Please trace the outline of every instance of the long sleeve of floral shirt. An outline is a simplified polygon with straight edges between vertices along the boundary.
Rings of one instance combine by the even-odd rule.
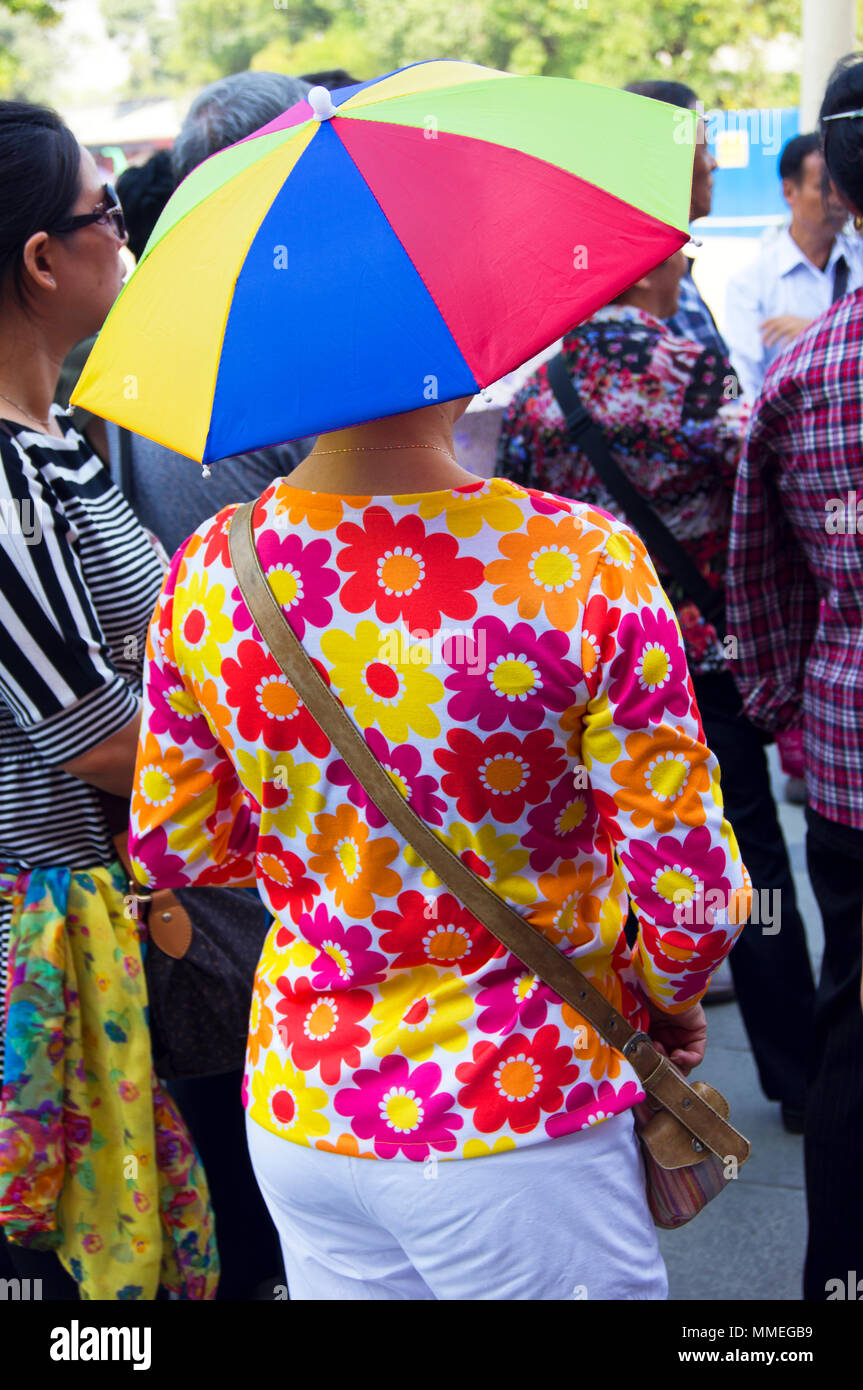
[[[627,527],[594,508],[497,479],[452,490],[394,497],[339,497],[273,484],[255,510],[255,536],[261,562],[286,617],[325,679],[412,806],[474,871],[575,962],[637,1027],[647,1025],[647,998],[673,1014],[696,1003],[746,918],[750,882],[723,810],[717,761],[705,744],[677,621],[640,541]],[[255,976],[244,1094],[252,1119],[291,1142],[369,1158],[477,1157],[579,1130],[631,1107],[644,1095],[632,1067],[463,909],[380,814],[263,647],[230,570],[227,546],[230,507],[200,528],[175,558],[151,627],[140,750],[135,778],[132,849],[140,878],[154,886],[256,882],[275,919]],[[639,941],[631,952],[623,930],[629,894],[640,921]]]

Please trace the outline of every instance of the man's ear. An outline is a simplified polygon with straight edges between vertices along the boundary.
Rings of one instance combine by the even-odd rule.
[[[797,190],[797,185],[793,179],[785,177],[782,181],[782,194],[787,204],[792,205],[795,194]]]

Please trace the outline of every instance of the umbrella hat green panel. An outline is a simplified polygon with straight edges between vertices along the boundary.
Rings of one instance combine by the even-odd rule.
[[[236,284],[225,330],[204,461],[455,397],[474,394],[479,387],[422,280],[330,123],[323,123],[271,207],[251,245]]]
[[[429,140],[437,130],[488,140],[549,161],[671,225],[683,228],[688,224],[690,183],[697,113],[615,89],[560,78],[511,76],[505,81],[480,81],[376,100],[374,85],[341,104],[336,124],[363,120],[418,126]]]

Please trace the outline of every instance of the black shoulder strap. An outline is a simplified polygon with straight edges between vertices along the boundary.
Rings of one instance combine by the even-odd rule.
[[[131,436],[129,431],[122,426],[118,426],[119,452],[119,489],[127,500],[131,497],[131,481],[132,461]]]
[[[703,617],[717,626],[721,636],[725,631],[724,594],[712,588],[682,545],[664,524],[622,471],[613,457],[602,431],[585,409],[560,353],[547,363],[548,379],[565,419],[568,432],[573,444],[588,457],[601,480],[620,507],[629,524],[636,530],[654,561],[658,561],[681,585],[685,593],[698,607]]]

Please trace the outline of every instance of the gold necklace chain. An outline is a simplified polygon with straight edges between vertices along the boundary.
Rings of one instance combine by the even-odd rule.
[[[429,448],[443,453],[458,466],[458,461],[456,457],[441,447],[424,444],[411,444],[409,445],[365,446],[358,446],[350,448],[323,450],[314,449],[308,457],[313,459],[321,455],[343,453],[347,452],[376,451],[399,449],[422,448]]]
[[[23,414],[32,421],[46,426],[50,426],[53,416],[46,419],[37,417],[28,411],[18,403],[10,398],[0,391],[0,398],[11,404]]]

